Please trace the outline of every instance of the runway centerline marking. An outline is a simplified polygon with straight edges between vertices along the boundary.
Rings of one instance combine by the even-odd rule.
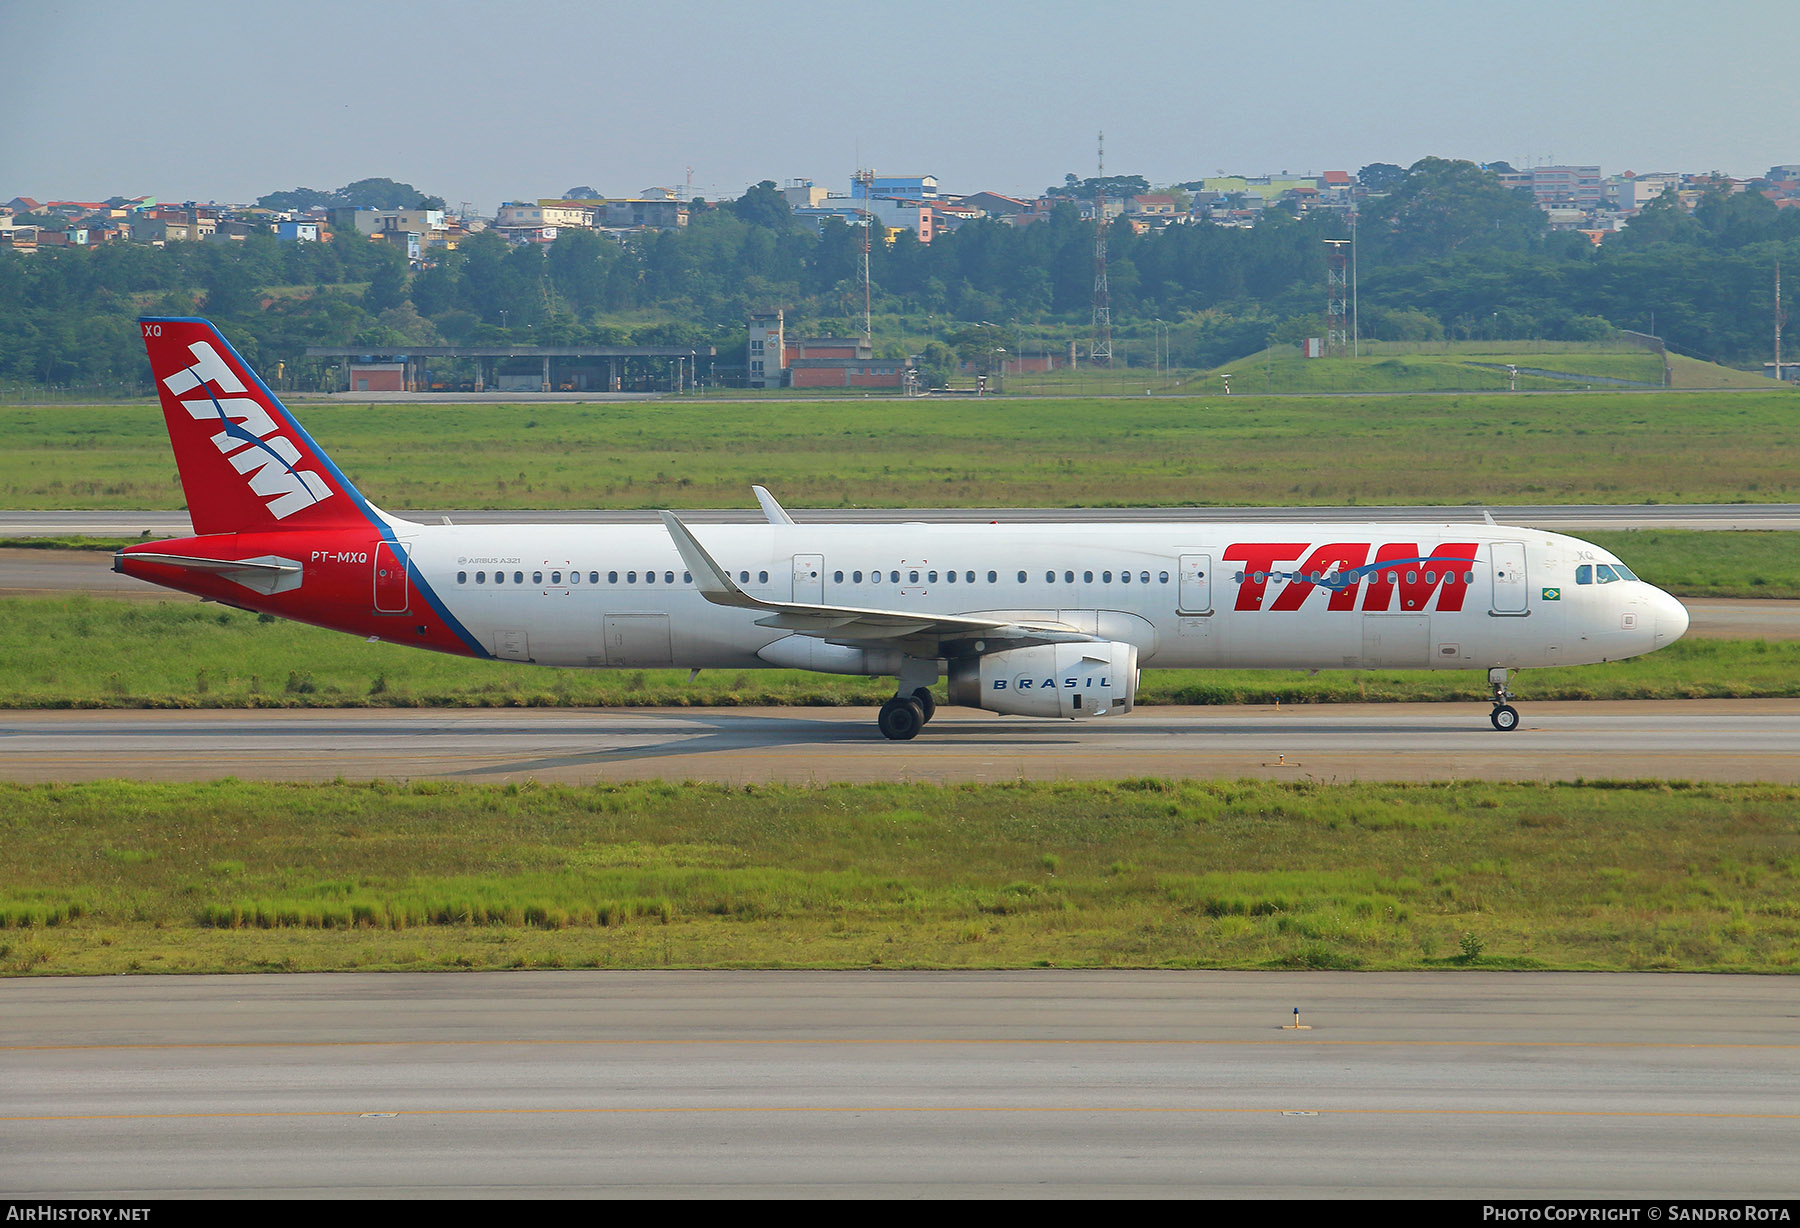
[[[766,1038],[580,1038],[558,1039],[505,1038],[458,1040],[386,1040],[155,1042],[83,1044],[0,1045],[0,1052],[54,1052],[173,1051],[259,1049],[538,1047],[785,1047],[968,1046],[973,1047],[1158,1046],[1181,1047],[1283,1046],[1298,1047],[1506,1048],[1755,1050],[1800,1050],[1800,1042],[1604,1041],[1414,1039],[1336,1039],[1316,1037],[1180,1038]]]
[[[775,1105],[763,1106],[568,1107],[370,1110],[362,1109],[192,1113],[89,1114],[0,1117],[0,1123],[18,1124],[96,1121],[146,1121],[369,1118],[376,1113],[382,1118],[583,1115],[600,1116],[649,1115],[858,1114],[1075,1114],[1201,1116],[1287,1116],[1297,1110],[1271,1107],[1008,1105],[854,1105],[832,1106]],[[1767,1121],[1800,1120],[1800,1113],[1705,1112],[1701,1111],[1411,1108],[1350,1108],[1307,1110],[1321,1118],[1337,1115],[1364,1117],[1419,1117],[1423,1116],[1594,1119],[1762,1120]]]

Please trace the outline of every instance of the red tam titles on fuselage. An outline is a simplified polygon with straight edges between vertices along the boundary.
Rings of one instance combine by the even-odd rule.
[[[1371,543],[1338,542],[1312,548],[1306,543],[1276,542],[1240,543],[1226,548],[1222,559],[1243,564],[1234,577],[1238,587],[1234,611],[1300,611],[1312,593],[1322,588],[1330,594],[1327,611],[1421,611],[1430,608],[1443,613],[1459,612],[1474,581],[1479,544],[1475,541],[1440,544],[1423,557],[1416,542],[1380,544],[1370,562]],[[1274,602],[1264,604],[1271,580],[1284,585]],[[1290,570],[1281,565],[1298,561]]]

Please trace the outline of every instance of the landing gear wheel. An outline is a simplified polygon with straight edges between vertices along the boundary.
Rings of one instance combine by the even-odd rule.
[[[916,736],[925,722],[924,708],[915,697],[896,697],[883,704],[878,717],[878,726],[883,736],[891,740],[910,740]]]
[[[1495,729],[1499,731],[1510,731],[1517,728],[1520,717],[1516,709],[1509,705],[1502,704],[1495,707],[1491,714],[1490,719]]]
[[[929,723],[934,717],[937,706],[936,700],[929,688],[921,687],[914,691],[912,697],[920,704],[922,711],[922,718],[925,723]]]

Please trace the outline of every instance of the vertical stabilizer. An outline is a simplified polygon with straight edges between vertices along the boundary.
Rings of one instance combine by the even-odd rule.
[[[236,351],[206,319],[146,317],[139,321],[195,531],[198,535],[365,524],[380,518]]]

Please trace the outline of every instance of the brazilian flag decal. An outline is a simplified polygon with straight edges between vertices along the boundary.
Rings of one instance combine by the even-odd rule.
[[[1560,588],[1542,588],[1542,600],[1547,601],[1560,601]]]

